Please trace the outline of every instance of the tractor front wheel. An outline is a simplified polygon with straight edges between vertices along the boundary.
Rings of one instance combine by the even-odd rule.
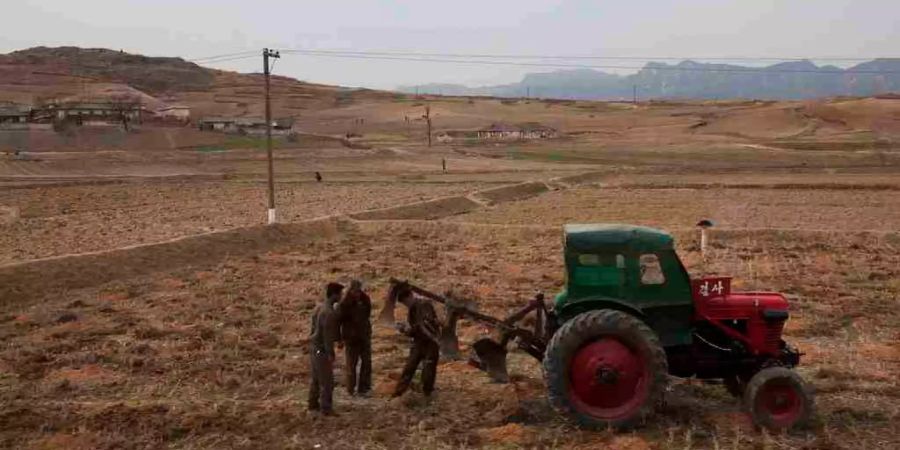
[[[550,401],[556,409],[582,426],[590,428],[629,428],[642,422],[662,401],[668,374],[667,359],[655,333],[643,322],[633,315],[615,310],[597,310],[584,313],[567,322],[555,333],[548,346],[543,363]]]
[[[747,386],[744,399],[745,405],[754,423],[759,427],[774,430],[783,430],[805,424],[810,419],[813,409],[813,396],[800,376],[792,370],[782,367],[772,367],[761,370],[753,376]]]

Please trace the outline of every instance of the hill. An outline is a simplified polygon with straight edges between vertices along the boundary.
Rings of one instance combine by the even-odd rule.
[[[833,66],[818,66],[809,61],[794,61],[763,67],[752,67],[724,64],[712,64],[684,61],[673,65],[655,62],[648,63],[638,72],[632,75],[622,76],[589,69],[563,70],[546,73],[527,74],[519,83],[469,88],[453,84],[451,89],[446,85],[431,84],[397,87],[400,92],[418,92],[427,94],[482,95],[505,97],[523,97],[529,94],[534,97],[570,99],[593,99],[612,100],[631,99],[636,86],[640,98],[682,98],[715,99],[727,98],[786,99],[794,100],[841,96],[869,96],[900,91],[900,59],[877,59],[845,69]]]
[[[7,70],[13,70],[17,67],[27,67],[38,75],[51,75],[56,74],[102,81],[123,83],[149,93],[162,93],[172,91],[201,90],[210,88],[214,82],[216,72],[176,57],[152,57],[99,48],[84,49],[76,47],[36,47],[0,56],[0,65]]]
[[[39,103],[43,98],[96,97],[125,92],[143,97],[145,104],[183,104],[190,107],[195,118],[210,115],[245,116],[259,116],[263,114],[261,101],[263,81],[261,74],[244,74],[207,68],[177,57],[151,57],[107,49],[68,47],[37,47],[0,55],[0,100],[26,104]],[[313,110],[340,105],[367,98],[392,98],[396,94],[360,89],[351,89],[308,83],[284,76],[272,76],[273,112],[279,116],[297,116],[301,110]]]

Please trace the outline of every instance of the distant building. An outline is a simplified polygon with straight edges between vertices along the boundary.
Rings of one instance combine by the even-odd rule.
[[[236,130],[235,122],[237,118],[213,117],[206,117],[201,119],[197,122],[198,128],[205,131],[232,131]]]
[[[554,138],[559,136],[559,132],[554,128],[540,124],[540,123],[531,122],[529,123],[525,123],[520,125],[522,132],[522,137],[525,139],[541,139]]]
[[[449,143],[462,140],[469,139],[475,139],[477,136],[475,131],[469,131],[449,130],[447,131],[441,131],[436,133],[435,136],[436,141],[440,143]]]
[[[156,113],[157,118],[164,120],[187,122],[190,120],[190,109],[188,106],[180,105],[168,105],[157,110]]]
[[[264,133],[266,129],[266,124],[265,119],[253,117],[207,117],[199,120],[197,123],[200,130],[210,131],[233,132],[240,132],[254,134]],[[293,127],[294,122],[293,118],[273,119],[272,126],[273,130],[282,134]]]
[[[558,131],[550,127],[537,123],[525,123],[517,125],[511,125],[499,123],[495,123],[477,131],[477,137],[482,140],[507,140],[530,139],[538,139],[553,138],[558,136]]]
[[[0,123],[28,123],[31,117],[33,110],[31,106],[23,105],[12,103],[0,103]]]
[[[292,117],[288,117],[286,118],[279,118],[274,120],[273,125],[274,130],[291,130],[296,120]]]
[[[235,119],[235,125],[239,130],[243,130],[248,132],[252,131],[257,130],[265,131],[266,127],[266,122],[264,118],[247,117],[245,118],[239,118]]]
[[[46,105],[45,109],[56,121],[71,120],[79,124],[98,122],[116,123],[125,120],[140,123],[147,111],[137,100],[105,100],[52,102]]]

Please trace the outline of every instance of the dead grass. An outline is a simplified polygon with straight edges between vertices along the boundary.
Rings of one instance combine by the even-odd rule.
[[[107,250],[124,246],[162,241],[176,237],[265,223],[265,185],[230,182],[200,183],[187,181],[180,183],[123,184],[99,186],[46,187],[0,192],[0,203],[14,205],[22,210],[22,218],[8,224],[0,223],[0,264],[71,253]],[[442,184],[394,185],[386,183],[356,184],[299,184],[279,186],[277,202],[281,221],[292,222],[338,213],[403,204],[478,189],[478,184]]]
[[[720,228],[833,230],[837,231],[876,230],[890,232],[900,229],[900,197],[893,191],[807,189],[797,190],[786,189],[654,188],[649,189],[605,187],[600,186],[557,191],[516,203],[509,203],[455,217],[456,221],[504,224],[540,224],[557,226],[567,223],[590,223],[595,222],[636,223],[668,229],[681,229],[693,227],[701,219],[710,219]]]
[[[896,276],[897,252],[882,239],[853,236],[823,241],[816,236],[766,234],[724,238],[705,264],[707,272],[732,274],[747,287],[763,286],[795,295],[793,319],[800,327],[789,329],[787,337],[807,353],[801,372],[819,391],[817,421],[811,429],[772,437],[748,427],[737,403],[716,386],[675,384],[666,408],[633,434],[617,435],[576,430],[558,419],[546,403],[538,363],[514,352],[510,363],[514,384],[497,385],[461,362],[445,362],[439,368],[438,399],[428,404],[415,391],[400,401],[387,400],[406,352],[405,342],[389,330],[377,328],[374,341],[375,395],[368,399],[349,398],[337,388],[338,418],[325,420],[305,414],[303,401],[309,376],[305,351],[309,313],[325,280],[362,277],[377,300],[382,296],[388,276],[404,276],[438,290],[450,288],[479,294],[481,310],[499,315],[519,305],[537,289],[552,293],[561,287],[558,230],[541,231],[428,223],[424,224],[362,224],[357,229],[298,248],[277,248],[257,256],[238,256],[208,267],[187,267],[153,275],[134,277],[4,308],[0,332],[8,344],[1,354],[0,396],[7,405],[0,440],[6,446],[86,445],[98,448],[175,446],[189,448],[329,447],[334,448],[636,448],[889,448],[897,443],[897,385],[896,311],[877,309],[885,280],[855,286],[848,302],[844,267]],[[462,323],[463,345],[479,334],[479,327]],[[849,317],[849,325],[837,330],[812,325],[818,320],[841,324]],[[690,269],[696,273],[700,260],[682,248]],[[841,255],[838,265],[823,255]],[[59,323],[65,312],[77,318]]]

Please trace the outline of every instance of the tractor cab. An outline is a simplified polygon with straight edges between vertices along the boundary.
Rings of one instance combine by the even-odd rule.
[[[621,310],[642,318],[658,333],[663,346],[691,344],[690,325],[694,310],[694,305],[690,277],[675,252],[673,236],[663,231],[641,226],[610,224],[571,224],[564,227],[564,252],[566,283],[565,290],[556,297],[554,309],[561,323],[585,311],[605,308]]]

